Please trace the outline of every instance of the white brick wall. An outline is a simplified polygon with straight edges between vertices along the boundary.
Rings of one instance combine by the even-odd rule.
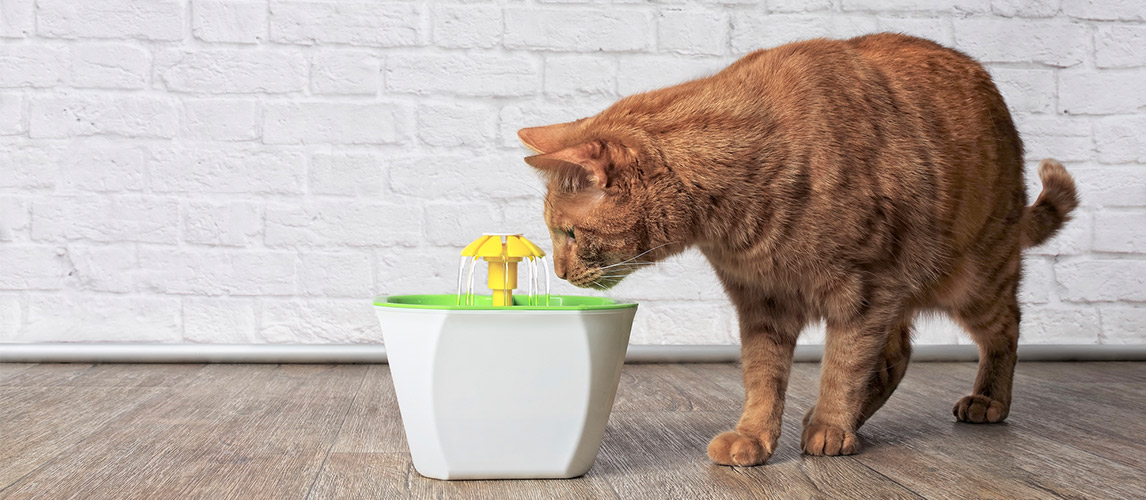
[[[379,334],[368,300],[374,294],[454,291],[458,248],[483,231],[521,231],[548,248],[540,213],[540,184],[523,162],[516,129],[593,114],[621,96],[712,73],[750,50],[804,38],[892,30],[925,36],[959,48],[986,62],[1014,113],[1032,164],[1049,155],[1065,161],[1079,183],[1083,202],[1072,225],[1051,243],[1030,253],[1026,263],[1024,343],[1146,343],[1146,64],[1146,3],[1139,0],[689,0],[658,2],[619,0],[510,1],[142,0],[0,0],[0,342],[83,341],[225,342],[378,342]],[[628,280],[611,294],[642,301],[633,339],[635,343],[735,343],[737,322],[717,282],[699,255],[691,252]],[[928,317],[920,323],[920,343],[967,343],[957,326]],[[803,342],[822,342],[821,326],[811,327]],[[557,292],[585,293],[557,283]]]

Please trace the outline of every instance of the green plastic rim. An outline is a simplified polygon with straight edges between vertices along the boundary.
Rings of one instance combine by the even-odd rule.
[[[375,306],[398,308],[448,310],[516,310],[527,311],[550,310],[603,310],[635,308],[638,303],[601,297],[560,295],[549,295],[549,305],[528,305],[529,297],[524,295],[514,296],[514,306],[492,306],[492,295],[473,295],[473,305],[457,305],[458,296],[454,294],[423,294],[421,295],[401,295],[377,297],[373,302]]]

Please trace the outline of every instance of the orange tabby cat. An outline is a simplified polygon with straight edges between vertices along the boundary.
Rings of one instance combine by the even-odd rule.
[[[556,274],[576,286],[608,288],[639,267],[696,245],[710,261],[738,312],[746,401],[736,430],[715,436],[707,451],[717,464],[761,465],[773,454],[780,434],[785,391],[797,335],[810,320],[825,320],[827,336],[818,401],[805,417],[800,446],[811,455],[844,455],[858,452],[857,429],[886,401],[903,377],[910,354],[911,322],[919,311],[941,310],[961,323],[980,347],[979,371],[971,394],[954,404],[956,420],[975,423],[1001,422],[1008,415],[1020,317],[1017,299],[1022,249],[1045,241],[1063,225],[1078,202],[1072,178],[1058,162],[1047,159],[1038,166],[1044,190],[1032,206],[1026,206],[1021,143],[1005,104],[985,69],[965,55],[919,38],[882,33],[843,41],[819,39],[753,52],[713,76],[622,99],[598,115],[568,123],[520,130],[519,137],[538,154],[525,159],[548,178],[545,218],[552,233]]]

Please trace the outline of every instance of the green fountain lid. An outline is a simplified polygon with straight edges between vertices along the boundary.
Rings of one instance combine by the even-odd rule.
[[[398,295],[378,297],[374,300],[374,306],[398,308],[448,310],[522,310],[526,311],[549,310],[602,310],[632,308],[637,307],[637,303],[601,297],[562,295],[549,295],[548,305],[530,305],[530,297],[522,295],[513,296],[513,306],[494,306],[492,295],[473,295],[471,305],[458,305],[458,296],[454,294],[420,294],[418,295]],[[545,300],[542,295],[541,301]]]

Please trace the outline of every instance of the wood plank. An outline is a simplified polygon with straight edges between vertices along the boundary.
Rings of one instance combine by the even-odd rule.
[[[6,378],[17,374],[37,365],[37,363],[0,363],[0,383]]]
[[[742,408],[744,396],[742,386],[733,388],[721,384],[711,376],[688,365],[680,364],[665,364],[663,365],[653,365],[664,367],[663,376],[671,380],[681,393],[688,397],[694,411],[707,411],[730,412],[738,413]],[[739,372],[739,366],[734,369]]]
[[[306,496],[339,431],[346,412],[363,381],[367,367],[359,365],[328,366],[318,365],[210,365],[202,370],[194,382],[169,390],[167,396],[126,413],[104,432],[90,438],[0,493],[6,498],[76,498],[95,497],[133,499],[167,498],[300,498]]]
[[[931,410],[924,412],[919,408],[930,403],[934,394],[920,395],[908,387],[901,387],[884,408],[871,419],[860,432],[864,447],[856,459],[894,481],[928,498],[1059,498],[1038,487],[1028,484],[1025,471],[1016,471],[1009,461],[994,464],[984,460],[976,451],[967,449],[968,443],[961,443],[954,437],[950,427],[956,425],[949,413]],[[920,423],[932,421],[938,424],[924,425]],[[910,381],[906,380],[900,385],[908,386]],[[941,427],[944,423],[948,427],[945,432]]]
[[[639,411],[688,411],[692,408],[692,404],[688,397],[669,380],[657,375],[664,374],[659,365],[644,364],[642,365],[627,365],[623,367],[616,397],[614,401],[613,412],[620,413]]]
[[[1064,372],[1065,366],[1029,368],[1021,365],[1016,380],[1016,388],[1011,421],[1024,424],[1016,432],[1027,432],[1058,441],[1077,449],[1141,470],[1146,470],[1146,459],[1140,439],[1146,432],[1146,390],[1141,382],[1102,382],[1085,374],[1088,367],[1083,366],[1078,381],[1064,382],[1049,377],[1042,371]],[[1120,380],[1119,373],[1110,373],[1112,380]],[[1100,368],[1100,372],[1112,370]],[[1123,372],[1115,367],[1114,372]]]
[[[141,373],[138,365],[104,365],[101,370],[90,364],[32,364],[8,382],[23,380],[28,386],[0,385],[0,436],[11,437],[12,443],[0,448],[0,489],[7,487],[24,475],[103,429],[118,417],[156,397],[164,391],[141,382],[141,377],[124,375]],[[147,366],[145,380],[160,377],[172,384],[192,379],[198,367],[192,369],[175,365]]]
[[[1066,383],[1139,383],[1146,382],[1146,365],[1139,362],[1032,362],[1019,364],[1020,372],[1047,382]]]
[[[412,470],[412,465],[408,453],[357,453],[333,452],[327,459],[313,487],[306,498],[312,500],[330,499],[335,500],[366,500],[412,498],[409,486],[410,474],[414,474]]]
[[[331,451],[339,453],[408,453],[409,451],[401,420],[391,375],[387,365],[371,365],[366,373],[358,396],[348,410],[344,424]]]
[[[949,406],[967,390],[961,383],[953,383],[951,367],[922,364],[909,370],[903,384],[886,406],[860,431],[867,447],[857,458],[873,469],[925,496],[974,497],[978,498],[1134,496],[1143,486],[1134,469],[1078,450],[1055,440],[1023,431],[1028,419],[1055,418],[1047,415],[1012,416],[1010,423],[998,425],[959,424],[951,417]],[[973,364],[957,368],[966,371],[974,370]],[[1072,471],[1068,475],[1057,471]]]
[[[592,473],[580,478],[556,480],[441,481],[420,476],[413,467],[409,454],[380,452],[354,453],[334,452],[327,460],[308,498],[312,500],[325,499],[375,499],[379,498],[442,499],[523,499],[569,498],[586,499],[604,498],[613,499],[617,497],[606,482]]]
[[[921,363],[909,368],[903,387],[860,433],[866,444],[864,454],[856,457],[867,464],[872,454],[886,452],[887,456],[881,455],[880,461],[899,459],[895,465],[913,469],[913,473],[902,477],[917,477],[926,471],[947,473],[949,469],[959,469],[960,463],[947,460],[935,461],[935,449],[927,449],[928,456],[904,456],[898,447],[901,443],[894,433],[902,429],[902,425],[887,421],[898,406],[901,414],[892,418],[919,418],[918,412],[912,412],[914,408],[927,407],[937,421],[956,425],[949,413],[950,406],[969,389],[975,374],[975,365],[971,363]],[[931,495],[941,495],[961,491],[968,496],[994,496],[1000,498],[1012,498],[1017,491],[1036,496],[1050,494],[1038,484],[1014,483],[1004,488],[993,488],[989,481],[984,481],[994,467],[986,466],[976,469],[981,473],[973,477],[962,472],[940,479],[945,487],[932,489],[922,488],[916,491]],[[1090,451],[1107,451],[1121,465],[1137,465],[1143,448],[1132,438],[1090,435],[1085,441]],[[804,410],[814,404],[816,381],[813,373],[809,369],[816,365],[795,364],[788,389],[788,411]],[[1123,428],[1137,429],[1134,425],[1141,425],[1141,411],[1133,411],[1134,405],[1114,403],[1114,407],[1102,407],[1110,414],[1118,413],[1117,421],[1133,418],[1137,424],[1129,424]],[[933,394],[907,402],[905,396],[910,396],[912,384],[930,388],[950,388],[945,397],[937,397]],[[1100,372],[1091,374],[1087,380],[1100,380],[1108,376],[1116,380],[1134,379],[1125,373],[1111,374]],[[1046,363],[1036,363],[1047,370],[1067,374],[1061,380],[1070,380],[1069,368],[1061,366],[1053,367]],[[872,429],[881,423],[892,425],[895,429],[886,434],[873,436]],[[1083,394],[1089,389],[1073,390],[1068,387],[1067,392],[1077,401],[1087,401]],[[1024,404],[1022,389],[1023,382],[1019,380],[1015,406],[1020,409]],[[1043,427],[1063,427],[1052,420],[1042,418],[1035,420]],[[1045,402],[1033,414],[1044,415],[1046,411],[1057,410],[1061,412],[1063,408],[1047,408]],[[797,435],[798,429],[790,429],[786,424],[780,447],[787,436]],[[1111,474],[1114,478],[1123,478],[1128,471],[1123,468]],[[1122,388],[1106,385],[1103,391],[1116,392]],[[900,483],[915,489],[921,486],[906,480]],[[1090,429],[1102,429],[1101,425],[1081,424]],[[1092,483],[1074,486],[1095,488],[1100,484]],[[966,426],[966,431],[992,427]],[[880,438],[889,439],[888,446],[882,447]],[[959,446],[958,440],[952,440],[947,446]],[[1090,373],[1092,367],[1083,367],[1082,373]],[[1135,370],[1130,365],[1114,369]],[[1019,373],[1023,373],[1027,364],[1020,364]],[[1087,413],[1085,407],[1071,413]],[[1092,457],[1078,457],[1085,463]],[[1038,400],[1044,402],[1049,399],[1043,397]],[[1112,447],[1117,453],[1109,452]],[[1069,445],[1063,449],[1070,451]]]
[[[597,463],[585,478],[555,481],[438,481],[421,477],[412,469],[387,366],[255,365],[29,365],[0,382],[0,499],[17,498],[760,498],[816,497],[931,498],[1063,498],[1134,497],[1146,489],[1143,478],[1146,387],[1140,381],[1146,363],[1020,363],[1017,374],[1015,406],[1008,424],[981,426],[955,423],[949,407],[970,388],[976,370],[973,363],[918,363],[911,366],[900,389],[860,433],[866,449],[855,457],[806,457],[799,451],[800,416],[815,402],[819,365],[796,363],[791,374],[782,440],[769,466],[734,469],[710,464],[704,452],[710,437],[735,425],[743,395],[738,365],[628,365]]]
[[[0,379],[0,387],[166,387],[186,380],[187,376],[193,374],[203,368],[204,364],[80,364],[37,364],[11,376]]]
[[[695,392],[703,391],[723,411],[703,412],[615,413],[611,418],[599,462],[590,474],[603,474],[622,498],[794,498],[827,496],[859,498],[920,498],[912,492],[888,480],[850,457],[832,458],[802,456],[799,448],[800,420],[817,393],[818,365],[796,364],[792,371],[781,439],[775,454],[765,467],[738,468],[713,465],[706,456],[707,442],[717,434],[732,428],[738,419],[743,399],[742,376],[738,364],[713,364],[709,365],[669,365],[675,369],[663,371],[682,380],[677,388],[697,406]],[[689,372],[692,376],[681,376],[681,370]],[[643,385],[652,386],[657,382],[651,381]]]
[[[742,372],[739,364],[729,363],[725,364],[692,364],[678,365],[708,380],[728,397],[736,402],[735,409],[739,410],[743,404],[744,394]],[[816,363],[794,363],[790,372],[788,390],[789,402],[795,401],[804,411],[814,403],[818,390],[820,364]]]
[[[1039,363],[1019,363],[1016,372],[1014,398],[1008,424],[1022,422],[1025,426],[1016,428],[1016,432],[1035,434],[1048,439],[1058,440],[1074,448],[1138,469],[1146,469],[1146,460],[1143,456],[1140,436],[1146,433],[1146,419],[1140,418],[1146,411],[1146,388],[1139,382],[1109,382],[1131,380],[1141,371],[1142,364],[1110,362],[1096,363]],[[974,364],[954,364],[944,371],[951,377],[971,379],[975,373]]]
[[[713,364],[688,364],[680,365],[698,375],[707,379],[741,404],[743,403],[744,393],[741,364],[735,363],[715,363]]]
[[[743,402],[743,393],[737,394],[718,384],[708,377],[685,365],[673,364],[637,364],[624,366],[613,409],[614,412],[665,411],[719,411],[738,410]]]
[[[164,390],[157,388],[100,387],[90,388],[60,387],[30,387],[26,388],[0,387],[0,436],[4,444],[0,447],[0,492],[20,479],[76,445],[107,428],[108,424],[136,407],[161,394]]]
[[[485,480],[463,481],[442,481],[419,476],[412,466],[407,471],[408,498],[419,499],[503,499],[512,500],[561,498],[582,499],[615,499],[619,498],[606,482],[592,472],[580,478],[552,480]]]
[[[806,498],[819,496],[858,498],[920,498],[913,493],[887,480],[850,457],[832,458],[802,456],[792,441],[798,442],[799,417],[788,414],[785,419],[785,433],[796,436],[781,444],[767,466],[748,468],[725,467],[711,463],[705,452],[711,437],[727,429],[738,415],[720,412],[657,413],[656,412],[614,414],[598,462],[590,474],[604,477],[621,498],[702,498],[719,499],[742,498]]]
[[[0,386],[9,387],[29,387],[62,386],[69,385],[71,380],[81,376],[94,368],[95,364],[85,363],[40,363],[11,376],[0,379]]]

